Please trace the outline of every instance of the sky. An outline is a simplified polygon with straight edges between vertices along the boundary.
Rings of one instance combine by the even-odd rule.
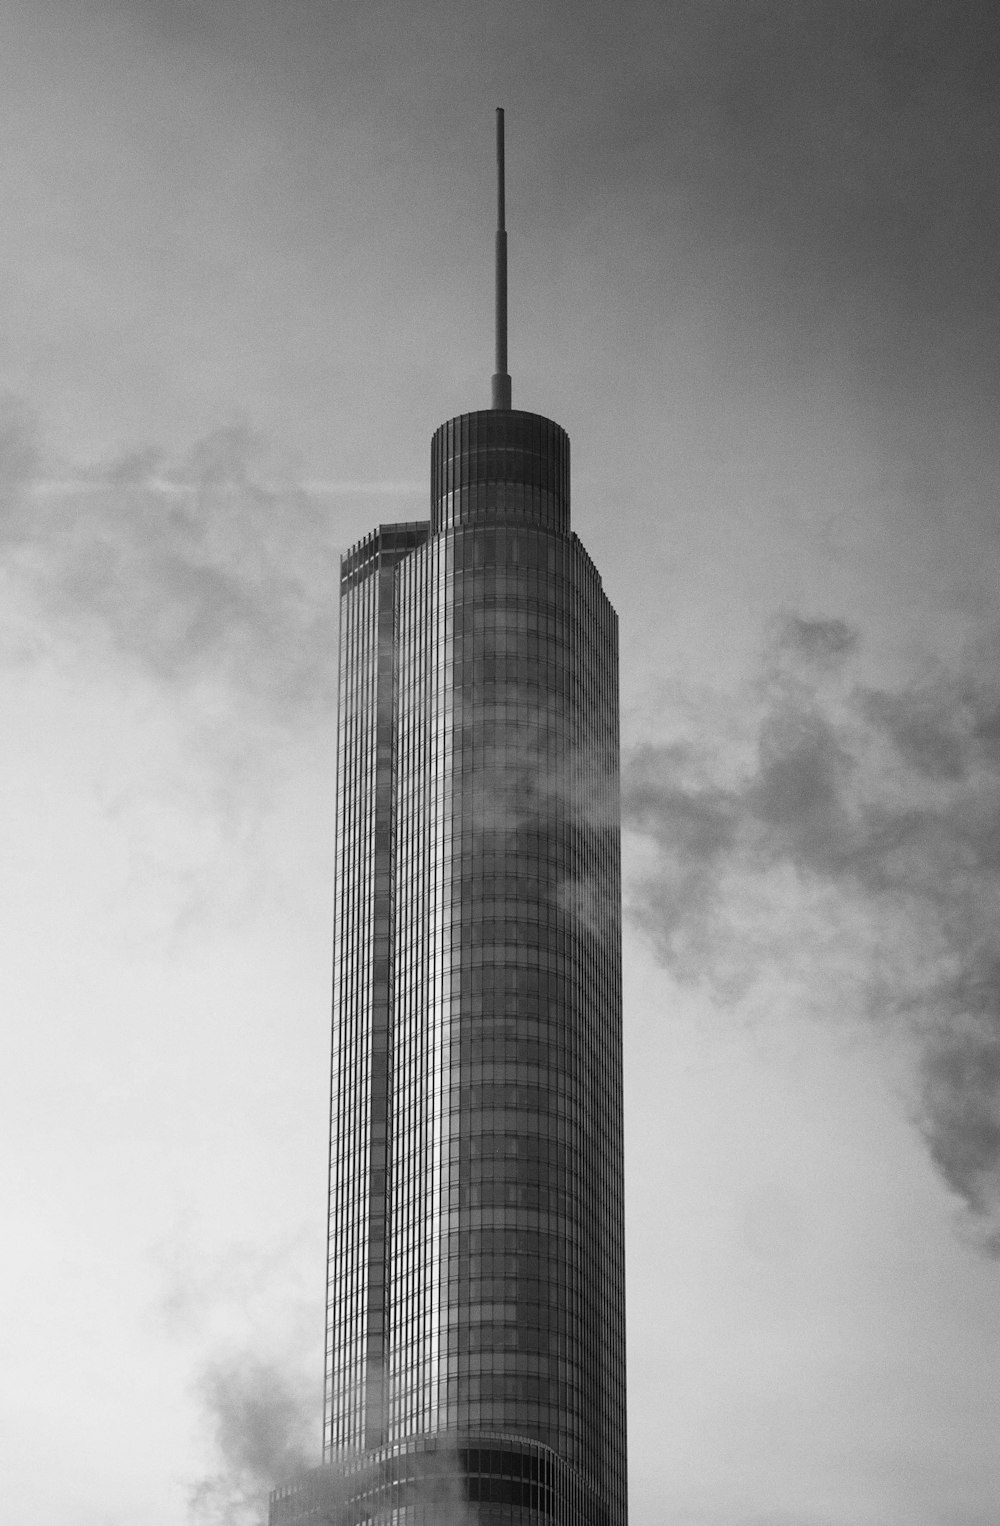
[[[621,617],[629,1386],[631,1526],[993,1526],[1000,1514],[1000,624],[997,617],[1000,364],[1000,16],[975,0],[714,0],[359,3],[339,0],[7,0],[0,64],[0,719],[0,998],[3,1221],[0,1452],[10,1518],[47,1526],[257,1526],[266,1489],[317,1450],[322,1346],[338,556],[377,523],[427,516],[429,437],[444,419],[490,402],[494,106],[506,107],[513,402],[557,419],[573,439],[573,520]]]

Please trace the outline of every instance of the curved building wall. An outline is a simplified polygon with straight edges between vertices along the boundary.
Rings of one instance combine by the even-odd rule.
[[[381,527],[343,560],[329,1302],[325,1457],[381,1463],[440,1448],[454,1458],[466,1507],[479,1520],[625,1523],[625,1434],[617,622],[592,563],[569,526],[569,451],[564,431],[533,414],[491,412],[448,421],[432,444],[432,524]],[[469,1471],[468,1458],[491,1455],[480,1439],[491,1436],[501,1482]],[[541,1494],[530,1458],[545,1454],[555,1470]],[[400,1520],[422,1521],[415,1484]]]
[[[431,529],[433,534],[460,524],[479,524],[499,518],[514,518],[559,533],[569,533],[570,481],[569,437],[554,421],[528,412],[488,410],[461,415],[441,425],[433,437],[431,449]]]

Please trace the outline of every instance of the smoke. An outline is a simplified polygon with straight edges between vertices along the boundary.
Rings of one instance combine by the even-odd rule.
[[[980,1244],[1000,1255],[1000,674],[996,640],[986,641],[955,671],[936,671],[895,690],[867,687],[852,676],[860,638],[844,622],[787,616],[773,623],[754,692],[733,704],[725,728],[693,713],[680,735],[633,750],[624,771],[623,810],[637,865],[628,908],[664,962],[681,980],[706,980],[723,1000],[738,1001],[766,982],[823,1015],[857,1013],[901,1027],[917,1047],[920,1088],[915,1117],[936,1167],[967,1209]]]

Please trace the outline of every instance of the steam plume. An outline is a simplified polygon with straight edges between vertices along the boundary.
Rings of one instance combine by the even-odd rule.
[[[272,1488],[305,1465],[310,1458],[316,1394],[297,1384],[278,1365],[242,1353],[215,1359],[204,1370],[199,1384],[205,1410],[211,1421],[221,1465],[218,1472],[198,1482],[190,1493],[190,1517],[199,1526],[263,1526],[267,1518],[267,1499]]]
[[[189,1526],[265,1526],[269,1491],[319,1454],[322,1307],[311,1282],[319,1247],[312,1230],[270,1242],[235,1242],[214,1246],[196,1220],[190,1218],[177,1224],[153,1252],[163,1285],[158,1312],[171,1343],[190,1348],[192,1362],[191,1390],[200,1412],[200,1429],[213,1459],[202,1476],[189,1485]]]

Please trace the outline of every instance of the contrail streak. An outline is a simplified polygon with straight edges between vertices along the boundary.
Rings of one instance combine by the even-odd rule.
[[[139,488],[177,497],[188,496],[205,491],[205,483],[181,481],[158,477],[121,478],[113,476],[39,479],[29,484],[28,489],[32,495],[42,497],[59,497],[104,492],[111,488]],[[294,492],[316,497],[358,494],[372,497],[425,495],[427,485],[417,480],[389,480],[377,481],[309,479],[301,482],[254,483],[255,489],[269,493]],[[214,491],[227,490],[236,494],[243,486],[241,482],[211,483]]]

